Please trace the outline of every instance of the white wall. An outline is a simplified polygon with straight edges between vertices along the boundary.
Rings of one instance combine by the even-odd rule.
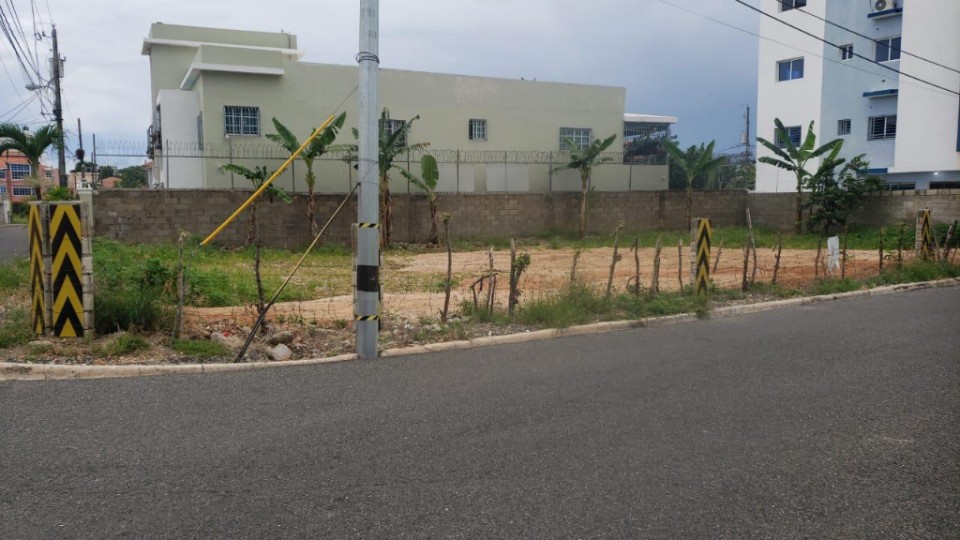
[[[786,126],[802,126],[802,137],[806,136],[809,122],[816,121],[815,132],[820,132],[823,77],[823,64],[824,46],[821,41],[805,35],[767,17],[760,17],[760,35],[767,39],[760,39],[758,62],[758,78],[757,135],[772,142],[775,138],[774,118],[780,118]],[[758,163],[756,190],[762,192],[776,192],[795,191],[796,185],[794,176],[775,167]],[[762,10],[822,38],[825,23],[796,10],[779,12],[780,0],[762,0],[761,5]],[[803,79],[781,82],[777,82],[777,65],[779,61],[803,56],[805,62]],[[824,0],[809,0],[806,10],[821,17],[826,16]],[[758,144],[758,157],[773,154]]]
[[[164,141],[176,141],[178,145],[199,143],[199,135],[196,119],[200,113],[200,100],[197,92],[161,89],[158,95],[158,103],[161,107],[161,133]],[[203,188],[203,160],[189,157],[166,157],[159,153],[156,161],[157,179],[165,186],[175,189]]]
[[[890,172],[937,171],[960,170],[960,155],[957,151],[959,97],[901,76],[899,96],[898,129],[895,166]],[[920,0],[908,2],[903,15],[903,48],[909,52],[960,69],[960,3],[956,0]],[[904,55],[900,62],[902,71],[956,91],[960,89],[960,74],[935,66],[916,58]]]

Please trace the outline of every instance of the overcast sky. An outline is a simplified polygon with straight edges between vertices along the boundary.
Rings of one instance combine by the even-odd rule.
[[[679,116],[675,131],[684,145],[716,139],[718,151],[740,143],[745,106],[755,107],[758,38],[653,0],[382,0],[381,5],[381,62],[383,67],[501,77],[621,86],[626,88],[627,112]],[[358,46],[359,1],[342,0],[276,1],[267,2],[148,0],[2,0],[0,6],[15,6],[28,39],[33,32],[33,6],[39,16],[38,24],[48,29],[51,16],[59,31],[61,54],[67,58],[63,87],[65,124],[73,136],[80,116],[88,149],[92,132],[101,140],[145,141],[150,117],[149,59],[139,53],[151,22],[269,31],[288,31],[297,35],[305,61],[353,65]],[[14,115],[9,113],[32,94],[23,88],[26,82],[8,43],[0,40],[0,121],[14,121],[36,127],[45,122],[37,99]],[[758,31],[756,14],[730,0],[664,0],[752,32]],[[38,41],[38,56],[43,59],[50,40]]]

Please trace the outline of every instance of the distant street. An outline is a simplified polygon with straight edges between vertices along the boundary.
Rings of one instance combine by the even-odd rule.
[[[8,262],[18,258],[26,258],[28,255],[28,237],[25,225],[0,225],[0,263]]]
[[[960,287],[858,299],[682,325],[378,361],[214,375],[110,380],[0,383],[0,538],[679,538],[959,538],[960,529]]]

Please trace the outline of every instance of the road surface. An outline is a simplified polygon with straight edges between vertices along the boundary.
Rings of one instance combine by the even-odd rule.
[[[28,258],[29,250],[27,230],[25,225],[4,225],[0,224],[0,263],[5,263],[13,260],[17,258]]]
[[[0,383],[0,538],[499,538],[960,538],[960,287],[866,298],[690,324],[388,360],[229,374],[108,380]]]

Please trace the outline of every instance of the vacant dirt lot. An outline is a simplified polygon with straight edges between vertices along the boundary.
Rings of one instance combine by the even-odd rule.
[[[554,294],[569,283],[574,250],[533,249],[527,251],[531,256],[531,264],[521,280],[522,302]],[[277,304],[271,313],[272,320],[293,318],[316,322],[348,321],[353,318],[352,296],[346,295],[308,301]],[[442,308],[444,296],[441,291],[395,293],[386,288],[383,301],[384,312],[407,319],[436,316]],[[457,312],[462,302],[472,300],[471,284],[489,268],[489,256],[485,251],[453,253],[454,288],[451,300],[451,313]],[[801,288],[810,286],[814,279],[816,250],[783,250],[777,282],[787,287]],[[613,252],[612,248],[597,248],[582,251],[577,264],[577,280],[601,288],[606,288]],[[383,280],[388,281],[391,273],[414,273],[438,276],[438,283],[446,272],[447,258],[446,253],[431,253],[403,257],[402,262],[390,261]],[[189,308],[185,318],[192,327],[216,321],[231,321],[237,324],[250,323],[255,317],[254,308],[248,306],[227,308]],[[740,287],[743,269],[743,251],[739,249],[722,250],[717,269],[712,278],[717,285],[724,288]],[[661,255],[659,288],[666,291],[677,290],[680,284],[678,272],[679,262],[677,246],[665,246]],[[848,253],[847,277],[867,277],[878,272],[878,253],[870,251],[852,251]],[[624,291],[636,270],[636,260],[633,250],[622,249],[613,282],[614,291]],[[508,251],[493,251],[494,266],[498,273],[497,298],[500,305],[506,302],[507,274],[510,264]],[[775,265],[775,252],[770,249],[757,249],[756,282],[771,282]],[[640,281],[643,287],[650,287],[655,249],[639,249]],[[690,249],[686,245],[682,251],[684,272],[682,278],[685,285],[690,283]]]

